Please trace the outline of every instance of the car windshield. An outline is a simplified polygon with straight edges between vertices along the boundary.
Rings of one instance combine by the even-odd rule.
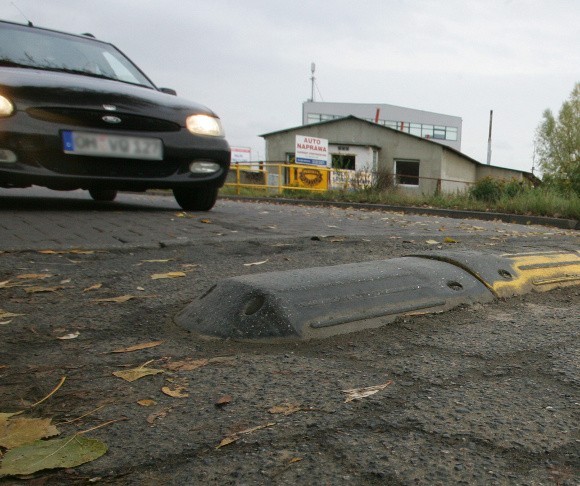
[[[154,88],[150,81],[134,64],[112,45],[89,38],[83,38],[21,26],[14,26],[0,23],[0,65],[22,67],[54,71],[61,71],[116,80],[123,82]]]

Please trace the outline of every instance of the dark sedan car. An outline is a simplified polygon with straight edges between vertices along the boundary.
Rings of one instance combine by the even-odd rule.
[[[10,188],[37,185],[57,190],[87,189],[94,200],[110,201],[115,198],[118,190],[141,191],[154,188],[171,189],[179,205],[186,210],[210,210],[215,203],[218,190],[224,183],[230,163],[230,152],[219,118],[206,107],[178,98],[172,90],[156,87],[147,76],[118,49],[87,34],[78,36],[35,27],[0,21],[0,187]]]

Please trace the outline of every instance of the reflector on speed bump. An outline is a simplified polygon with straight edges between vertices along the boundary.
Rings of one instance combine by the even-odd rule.
[[[494,255],[483,254],[474,252],[445,252],[416,255],[421,257],[446,262],[461,267],[482,281],[497,297],[503,298],[519,295],[533,291],[547,291],[555,288],[580,284],[580,255],[576,252],[566,252],[549,251],[541,252]]]

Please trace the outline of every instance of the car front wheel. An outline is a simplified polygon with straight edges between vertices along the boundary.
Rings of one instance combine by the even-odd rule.
[[[191,189],[185,189],[179,188],[173,189],[173,192],[175,199],[182,209],[194,211],[209,211],[214,205],[217,199],[218,191],[218,187],[203,187],[205,188]]]
[[[92,199],[96,201],[107,202],[113,201],[116,197],[118,191],[113,189],[92,188],[88,190]]]

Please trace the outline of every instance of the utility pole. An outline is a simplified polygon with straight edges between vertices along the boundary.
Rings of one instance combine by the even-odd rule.
[[[312,62],[311,65],[311,97],[309,101],[314,102],[315,86],[315,77],[314,75],[316,67],[314,62]]]
[[[492,141],[492,128],[493,110],[490,110],[489,131],[488,140],[487,161],[487,165],[491,165],[491,155],[492,151],[491,147]]]

